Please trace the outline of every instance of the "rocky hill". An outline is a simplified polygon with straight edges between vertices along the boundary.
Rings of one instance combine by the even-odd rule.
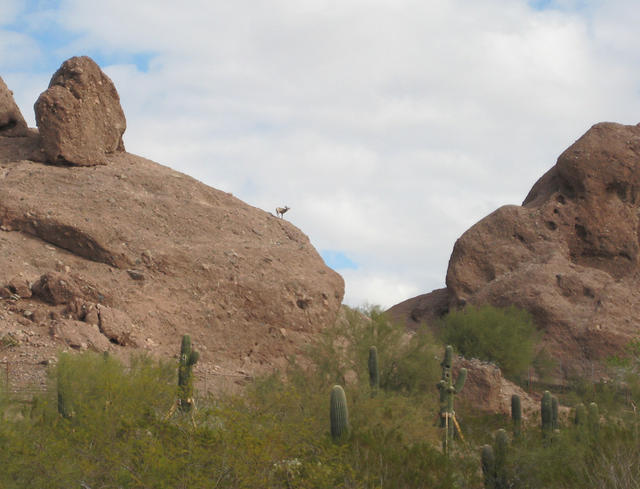
[[[558,381],[576,374],[598,378],[602,373],[602,362],[611,355],[621,353],[627,344],[640,335],[640,127],[600,122],[559,156],[556,164],[533,187],[521,206],[509,205],[501,207],[466,231],[457,241],[450,258],[445,288],[406,301],[391,308],[390,313],[412,325],[435,319],[450,310],[468,303],[500,306],[515,305],[530,311],[544,334],[543,344],[558,362]]]
[[[113,83],[90,58],[82,57],[69,59],[53,76],[50,85],[35,104],[37,129],[28,129],[5,83],[0,80],[0,350],[0,361],[48,362],[59,349],[129,352],[139,348],[165,357],[176,354],[182,333],[190,333],[202,356],[197,368],[218,375],[243,375],[283,365],[286,356],[298,352],[311,335],[335,320],[344,294],[343,278],[326,266],[304,233],[286,221],[161,165],[126,152],[121,138],[127,124]]]

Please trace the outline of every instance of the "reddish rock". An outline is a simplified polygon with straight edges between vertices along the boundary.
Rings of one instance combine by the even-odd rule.
[[[39,164],[44,152],[36,151],[38,137],[22,138],[0,138],[0,240],[0,268],[5,276],[41,277],[33,286],[31,302],[46,312],[42,326],[67,339],[66,344],[80,345],[92,342],[72,335],[89,333],[123,354],[133,351],[138,343],[155,355],[168,358],[178,353],[182,334],[189,333],[202,356],[199,364],[204,370],[214,364],[228,372],[244,371],[252,375],[283,367],[290,356],[302,354],[311,337],[335,321],[345,291],[342,278],[326,266],[306,235],[292,224],[171,169],[120,150],[108,155],[109,164],[88,169],[74,166]],[[86,103],[82,93],[86,72],[81,71],[58,84],[58,73],[51,82],[55,92],[64,87],[74,104]],[[11,301],[0,301],[0,328],[15,329]],[[60,345],[47,334],[38,350],[27,350],[20,353],[54,356]],[[77,124],[76,110],[62,104],[58,115],[66,114]],[[64,141],[85,151],[83,137],[68,138]],[[226,380],[215,376],[206,382],[209,389]],[[120,140],[121,130],[112,141],[110,152]]]
[[[503,377],[499,368],[493,364],[474,359],[469,360],[459,357],[454,363],[454,377],[456,379],[460,368],[467,368],[468,374],[464,387],[459,395],[460,400],[473,409],[486,412],[510,414],[511,410],[511,399],[514,394],[520,396],[523,413],[526,417],[539,410],[537,401],[526,393],[523,389]]]
[[[13,98],[13,92],[10,91],[2,78],[0,76],[0,136],[11,137],[19,137],[29,135],[29,131],[26,123],[20,111]]]
[[[449,263],[446,283],[451,308],[468,303],[502,306],[515,305],[529,310],[543,333],[543,344],[559,364],[555,377],[558,382],[577,374],[597,379],[604,374],[603,363],[611,355],[624,353],[626,345],[640,335],[640,268],[639,264],[640,204],[640,127],[601,122],[594,126],[559,157],[557,163],[533,187],[521,206],[512,205],[501,207],[466,231],[456,242]]]
[[[95,306],[99,320],[99,330],[104,335],[113,343],[122,346],[137,346],[134,330],[135,327],[131,318],[124,312],[120,310],[99,304]]]
[[[104,295],[99,292],[94,285],[84,279],[72,274],[64,274],[57,272],[49,272],[42,275],[39,280],[34,283],[32,287],[32,291],[33,295],[40,299],[53,305],[64,304],[69,304],[67,311],[71,313],[75,317],[83,316],[80,311],[83,306],[83,299],[96,301],[99,298],[105,299]]]
[[[392,307],[386,311],[389,318],[395,322],[404,323],[409,329],[414,330],[418,329],[422,323],[432,324],[449,311],[449,296],[447,288],[442,288],[404,301]]]
[[[91,58],[84,56],[67,59],[53,76],[47,90],[41,94],[35,104],[36,121],[40,132],[44,152],[48,162],[85,166],[106,164],[105,155],[124,150],[122,136],[126,128],[126,120],[120,104],[119,96],[112,82]]]
[[[88,349],[100,352],[108,351],[110,347],[110,342],[99,330],[97,326],[74,320],[56,320],[50,326],[49,331],[52,338],[74,349],[81,350],[86,350]]]
[[[10,290],[17,295],[22,298],[28,298],[32,296],[32,292],[27,280],[23,278],[18,276],[11,279],[7,285]]]

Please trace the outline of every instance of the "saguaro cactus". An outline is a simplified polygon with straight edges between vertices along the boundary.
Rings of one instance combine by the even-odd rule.
[[[506,460],[509,443],[508,436],[504,429],[501,429],[496,432],[494,446],[484,445],[481,451],[481,462],[485,489],[507,489],[509,486],[509,479]]]
[[[348,416],[348,410],[345,392],[343,388],[339,385],[334,385],[331,392],[330,401],[330,417],[331,435],[334,442],[344,441],[348,436],[350,430]]]
[[[70,419],[74,416],[74,407],[72,403],[72,386],[70,385],[69,358],[67,354],[62,354],[60,358],[56,373],[57,401],[57,408],[58,412],[63,418]]]
[[[509,443],[508,436],[504,429],[500,429],[496,432],[495,439],[495,471],[496,489],[506,489],[508,485],[507,465],[506,462]]]
[[[598,435],[600,423],[600,419],[598,405],[594,402],[589,404],[588,410],[587,423],[590,432],[592,436],[596,437]]]
[[[184,335],[182,339],[178,375],[179,397],[178,404],[182,411],[190,411],[193,405],[193,383],[192,368],[198,360],[199,356],[198,352],[192,349],[191,340],[189,335]]]
[[[481,463],[483,475],[485,489],[495,489],[496,485],[495,458],[493,449],[491,445],[486,444],[482,447],[481,454]]]
[[[587,419],[587,412],[585,407],[583,403],[576,404],[575,411],[574,424],[577,426],[582,427],[586,425]]]
[[[513,394],[511,400],[511,414],[513,426],[513,432],[514,438],[519,438],[521,434],[522,418],[521,399],[517,394]]]
[[[541,425],[542,431],[544,436],[549,436],[553,428],[552,397],[549,391],[544,391],[543,396],[541,400]]]
[[[559,413],[559,402],[557,398],[558,397],[552,396],[552,428],[554,431],[558,429],[559,429],[558,417]]]
[[[455,417],[454,404],[454,395],[462,391],[468,371],[464,368],[460,369],[458,377],[453,384],[452,374],[453,350],[449,344],[445,350],[444,360],[441,362],[442,370],[442,377],[437,386],[440,392],[440,426],[445,429],[443,440],[444,453],[448,453],[449,446],[456,430],[457,422]]]
[[[71,404],[68,386],[66,384],[65,380],[61,378],[60,374],[58,374],[57,383],[57,408],[58,412],[63,418],[67,419],[71,419],[73,416],[73,408]]]
[[[378,357],[377,350],[376,346],[371,346],[369,350],[368,366],[369,374],[369,378],[371,390],[371,397],[375,397],[379,388],[379,384],[380,380],[379,371]]]

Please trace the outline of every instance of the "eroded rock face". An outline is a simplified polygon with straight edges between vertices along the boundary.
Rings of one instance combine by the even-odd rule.
[[[538,412],[539,404],[521,388],[503,377],[499,368],[493,364],[474,359],[457,358],[454,364],[454,378],[457,378],[458,373],[461,368],[466,368],[468,372],[467,378],[459,397],[475,410],[497,413],[508,415],[511,411],[511,398],[514,394],[520,397],[524,416],[529,417],[531,413]]]
[[[228,388],[229,383],[243,382],[251,376],[287,366],[290,356],[300,354],[315,334],[335,321],[344,293],[344,282],[338,274],[328,268],[302,231],[285,221],[164,166],[125,152],[122,143],[125,121],[114,85],[88,57],[65,61],[35,105],[39,131],[29,130],[26,137],[8,137],[0,133],[0,336],[21,337],[3,356],[8,361],[30,360],[24,365],[46,365],[62,348],[102,350],[127,358],[137,348],[157,357],[170,358],[179,352],[182,334],[189,334],[201,355],[197,368],[200,389]]]
[[[33,342],[45,345],[29,351],[31,343],[22,343],[16,352],[50,358],[62,347],[106,349],[115,354],[141,348],[166,359],[179,352],[181,336],[188,332],[201,355],[198,368],[211,372],[203,388],[215,388],[219,382],[233,382],[240,371],[244,376],[286,366],[288,356],[303,354],[305,345],[324,327],[334,322],[344,294],[343,278],[326,266],[306,235],[292,224],[164,166],[124,152],[110,156],[109,164],[90,168],[42,164],[32,160],[16,160],[7,155],[26,155],[18,144],[31,145],[31,138],[12,138],[11,152],[4,153],[0,143],[0,246],[0,297],[5,287],[6,300],[0,300],[0,335],[19,329],[34,331]],[[31,286],[33,297],[11,298],[15,277],[23,277]],[[26,318],[25,313],[37,311],[37,321]]]
[[[504,206],[480,221],[461,236],[454,246],[447,274],[447,286],[452,307],[465,302],[489,303],[499,306],[514,304],[530,311],[544,332],[544,342],[560,365],[560,374],[566,377],[576,374],[598,375],[602,360],[623,350],[626,344],[640,334],[640,279],[638,259],[640,223],[640,126],[627,126],[611,123],[602,123],[594,126],[559,157],[557,164],[536,183],[521,206]]]
[[[432,324],[449,311],[449,294],[447,288],[442,288],[404,301],[395,305],[386,311],[390,319],[400,323],[404,322],[407,327],[411,330],[415,330],[419,328],[422,323]]]
[[[13,94],[9,89],[2,78],[0,76],[0,136],[11,137],[16,137],[25,136],[29,134],[27,125],[20,111],[13,98]]]
[[[411,326],[432,321],[449,310],[467,304],[491,304],[499,307],[514,305],[530,311],[543,334],[543,345],[558,363],[554,378],[559,384],[576,375],[592,377],[595,381],[607,374],[602,365],[609,356],[623,353],[626,345],[640,336],[640,127],[601,122],[595,125],[559,157],[557,163],[533,187],[521,206],[511,205],[500,208],[474,225],[458,239],[451,254],[446,280],[447,288],[408,300],[391,308],[390,312]],[[446,295],[448,307],[443,302]]]
[[[47,90],[41,94],[35,104],[36,121],[41,135],[42,146],[48,162],[84,166],[106,164],[105,155],[124,150],[122,136],[126,128],[126,121],[115,86],[91,58],[84,56],[72,58],[64,62],[57,72],[53,75]]]

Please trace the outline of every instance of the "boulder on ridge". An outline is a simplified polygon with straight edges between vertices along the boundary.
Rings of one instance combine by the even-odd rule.
[[[110,79],[90,57],[83,56],[71,58],[63,63],[53,76],[47,90],[41,94],[34,106],[37,125],[39,129],[43,149],[48,162],[56,164],[67,164],[81,166],[92,166],[107,163],[105,155],[124,150],[122,136],[126,128],[126,121],[115,86]]]
[[[13,92],[9,90],[3,79],[0,76],[0,136],[13,137],[27,136],[29,132],[27,125],[13,97]]]

